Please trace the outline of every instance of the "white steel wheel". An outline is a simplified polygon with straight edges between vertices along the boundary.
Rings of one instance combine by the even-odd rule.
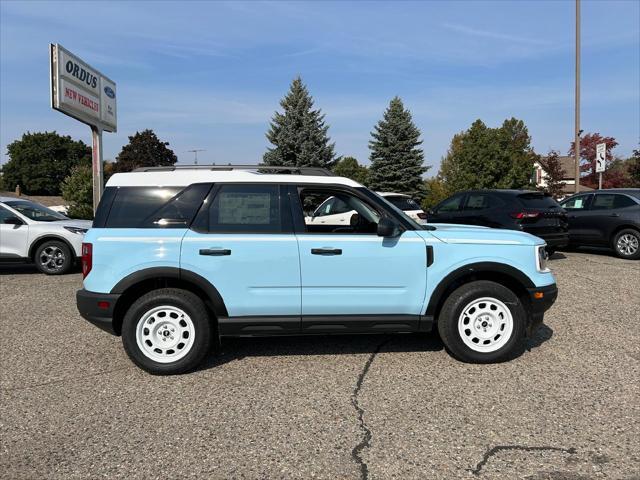
[[[458,320],[458,332],[463,343],[473,351],[484,353],[493,352],[499,349],[509,341],[513,332],[514,324],[513,317],[508,307],[501,301],[492,297],[482,297],[472,301],[465,306]]]
[[[170,363],[178,361],[189,353],[194,343],[195,330],[193,321],[185,311],[175,306],[163,305],[151,309],[144,313],[138,321],[136,328],[136,342],[141,352],[148,358],[159,363]]]

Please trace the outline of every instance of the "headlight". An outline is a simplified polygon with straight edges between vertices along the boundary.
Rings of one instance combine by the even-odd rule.
[[[87,228],[74,227],[70,226],[64,226],[65,229],[71,232],[76,234],[80,234],[84,235],[88,230]]]
[[[548,255],[545,244],[540,246],[536,246],[536,267],[538,272],[545,273],[550,271],[547,265]]]

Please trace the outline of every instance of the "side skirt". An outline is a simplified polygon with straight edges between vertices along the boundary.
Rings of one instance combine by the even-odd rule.
[[[313,315],[311,316],[260,316],[228,317],[218,318],[220,336],[254,336],[287,335],[374,333],[394,332],[430,332],[434,323],[432,316],[408,315],[333,315],[321,316]]]

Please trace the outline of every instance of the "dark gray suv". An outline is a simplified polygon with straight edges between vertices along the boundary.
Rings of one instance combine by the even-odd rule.
[[[570,246],[585,246],[608,247],[613,249],[619,257],[629,259],[640,259],[640,188],[632,189],[608,189],[582,193],[571,196],[561,202],[562,207],[566,210],[568,215],[570,242]]]

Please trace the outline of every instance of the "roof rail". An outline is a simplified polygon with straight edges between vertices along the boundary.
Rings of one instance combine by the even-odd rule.
[[[174,165],[172,166],[150,167],[144,167],[133,170],[135,172],[152,172],[165,171],[188,170],[204,170],[221,171],[244,170],[255,170],[259,173],[268,174],[292,174],[305,175],[328,176],[336,176],[334,173],[327,169],[320,167],[277,166],[257,165]]]

